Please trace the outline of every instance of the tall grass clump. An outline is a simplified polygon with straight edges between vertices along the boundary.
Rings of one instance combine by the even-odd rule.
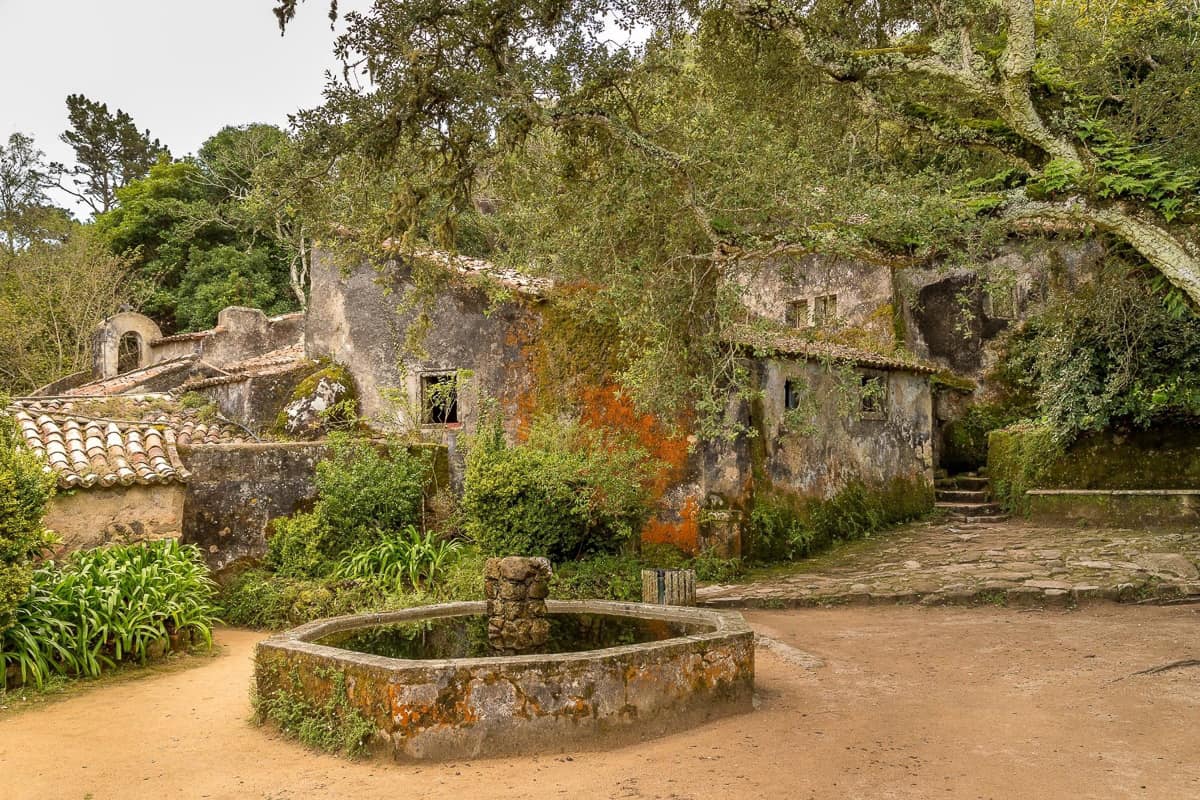
[[[198,548],[169,540],[127,545],[115,545],[72,553],[62,565],[47,561],[35,569],[31,589],[16,607],[14,624],[0,635],[0,667],[14,679],[40,686],[53,674],[94,677],[124,661],[143,661],[174,646],[199,641],[211,646],[212,626],[216,623],[215,588]]]

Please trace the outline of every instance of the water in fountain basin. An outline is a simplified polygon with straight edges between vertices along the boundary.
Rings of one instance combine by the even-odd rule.
[[[501,654],[489,643],[487,615],[444,617],[346,630],[323,637],[314,643],[353,651],[402,659],[435,659],[488,657]],[[625,616],[590,614],[549,614],[550,634],[547,642],[526,652],[533,654],[556,654],[651,642],[708,631],[707,627]]]

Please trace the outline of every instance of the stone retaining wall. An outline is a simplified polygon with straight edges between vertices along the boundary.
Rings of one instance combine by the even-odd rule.
[[[1200,526],[1200,489],[1128,490],[1107,490],[1033,489],[1026,493],[1030,521],[1041,524],[1059,524],[1064,522],[1085,523],[1096,527],[1117,528],[1133,528],[1159,526]]]

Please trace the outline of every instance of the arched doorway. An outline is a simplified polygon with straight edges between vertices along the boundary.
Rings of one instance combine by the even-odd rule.
[[[120,339],[118,346],[117,369],[118,374],[130,371],[140,366],[142,346],[142,337],[136,332],[131,331],[123,334]]]

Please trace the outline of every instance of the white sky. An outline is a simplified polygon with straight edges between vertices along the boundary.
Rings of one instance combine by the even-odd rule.
[[[50,159],[71,163],[71,150],[57,139],[67,125],[65,97],[74,92],[129,112],[139,129],[148,129],[178,157],[193,152],[224,125],[263,122],[286,126],[288,113],[320,104],[325,70],[337,68],[325,0],[306,0],[284,38],[280,38],[271,0],[0,0],[0,135],[5,141],[15,130],[31,135]],[[370,0],[340,0],[341,12],[366,9]]]

